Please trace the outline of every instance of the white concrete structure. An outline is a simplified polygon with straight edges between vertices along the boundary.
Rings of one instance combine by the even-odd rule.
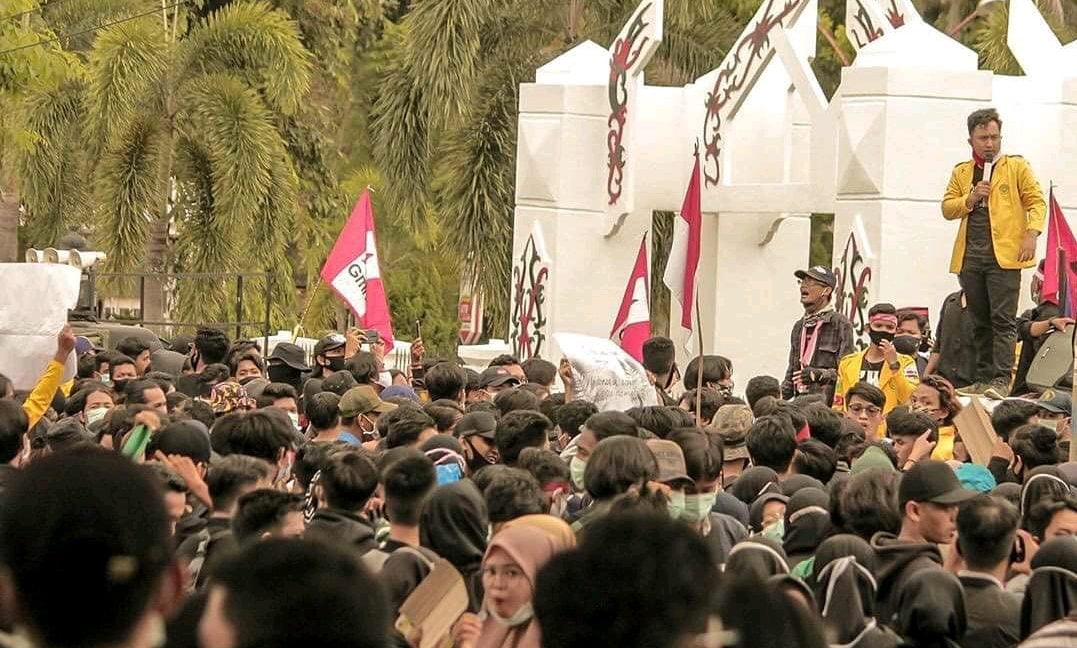
[[[953,165],[969,157],[964,118],[976,108],[995,105],[1005,121],[1005,152],[1025,155],[1045,186],[1054,179],[1060,198],[1077,201],[1077,160],[1065,154],[1077,128],[1077,80],[1063,78],[1077,52],[1044,35],[1045,25],[1030,0],[1011,0],[1011,46],[1029,77],[999,77],[977,69],[976,54],[923,22],[908,0],[849,0],[852,12],[871,1],[864,14],[884,24],[863,41],[834,98],[827,103],[809,66],[816,42],[815,0],[765,0],[720,67],[682,88],[646,86],[643,68],[662,38],[662,0],[644,0],[609,50],[587,41],[537,70],[535,82],[521,85],[517,169],[510,346],[524,358],[536,354],[557,361],[554,331],[608,336],[641,236],[650,229],[653,210],[679,210],[697,145],[703,168],[703,245],[698,280],[705,351],[730,356],[739,381],[761,373],[782,376],[787,359],[790,327],[801,313],[792,272],[808,263],[809,213],[835,212],[834,265],[843,280],[839,307],[854,318],[875,300],[936,309],[957,282],[947,271],[957,224],[942,220],[939,204]]]

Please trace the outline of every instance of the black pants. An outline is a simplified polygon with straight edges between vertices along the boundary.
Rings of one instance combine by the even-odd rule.
[[[1016,334],[1016,313],[1021,277],[1020,270],[1002,269],[994,258],[966,255],[958,280],[967,298],[968,312],[972,317],[974,333],[973,350],[976,357],[976,381],[985,383],[998,379],[1010,380],[1013,365]]]

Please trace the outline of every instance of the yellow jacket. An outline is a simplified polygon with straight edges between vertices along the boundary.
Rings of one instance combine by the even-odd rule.
[[[994,165],[988,202],[992,240],[997,261],[1002,269],[1018,269],[1035,266],[1035,258],[1023,263],[1018,260],[1021,243],[1027,231],[1043,232],[1047,206],[1038,182],[1027,161],[1020,156],[1007,156],[1003,155]],[[942,214],[948,220],[962,220],[954,245],[950,273],[960,273],[965,254],[968,209],[965,202],[972,190],[974,162],[970,160],[955,166],[942,202]]]
[[[880,376],[880,388],[886,396],[885,404],[882,412],[884,416],[899,405],[907,403],[919,382],[916,361],[912,356],[898,354],[899,369],[894,371],[884,362]],[[839,363],[833,408],[842,412],[846,411],[845,394],[859,382],[862,363],[866,350],[844,356]]]
[[[49,363],[33,389],[27,397],[23,404],[23,408],[29,420],[29,427],[32,428],[43,416],[50,406],[58,389],[62,390],[65,396],[68,395],[73,385],[73,380],[61,385],[62,378],[65,366],[53,359]]]

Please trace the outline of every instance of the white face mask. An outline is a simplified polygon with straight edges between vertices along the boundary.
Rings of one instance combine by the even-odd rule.
[[[392,374],[388,371],[383,371],[378,373],[377,382],[386,388],[393,385]]]
[[[85,413],[85,419],[87,427],[103,419],[108,413],[110,409],[103,407],[95,408]]]
[[[520,609],[509,618],[500,617],[491,609],[487,610],[490,616],[500,624],[510,627],[518,626],[531,620],[534,614],[532,603],[530,602],[521,606]]]
[[[287,412],[288,416],[291,420],[294,427],[296,431],[300,431],[300,426],[299,417],[298,413],[292,412]]]

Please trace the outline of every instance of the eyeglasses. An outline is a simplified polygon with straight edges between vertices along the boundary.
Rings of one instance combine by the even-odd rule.
[[[484,579],[488,579],[495,583],[499,576],[506,582],[512,582],[525,576],[522,571],[517,565],[490,565],[482,568],[482,575]]]
[[[867,414],[870,416],[874,416],[881,413],[881,408],[873,405],[850,405],[847,409],[855,415]]]

